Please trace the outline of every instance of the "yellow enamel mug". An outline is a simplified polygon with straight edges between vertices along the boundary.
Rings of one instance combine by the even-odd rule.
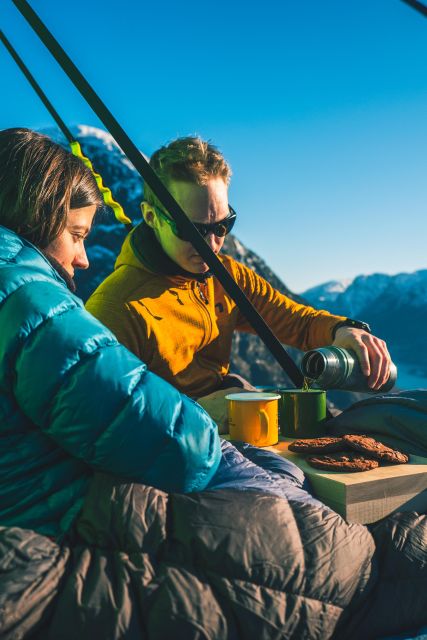
[[[259,392],[249,393],[236,393],[227,395],[226,399],[228,402],[228,419],[230,439],[245,442],[259,447],[270,446],[277,443],[279,434],[278,423],[278,401],[280,398],[280,394]]]

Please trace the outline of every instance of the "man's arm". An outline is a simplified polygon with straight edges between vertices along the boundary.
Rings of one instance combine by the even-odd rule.
[[[244,265],[228,258],[231,262],[225,264],[256,309],[281,342],[290,346],[296,347],[304,351],[333,343],[332,333],[334,326],[339,322],[346,320],[343,316],[334,315],[324,310],[317,310],[312,307],[298,303],[272,287],[266,280]],[[255,333],[253,329],[244,316],[238,311],[236,330]]]
[[[288,345],[296,347],[305,351],[331,344],[355,351],[363,372],[368,378],[370,388],[377,389],[385,383],[389,377],[391,359],[385,341],[363,330],[347,326],[341,326],[335,331],[336,325],[345,322],[347,318],[331,314],[323,310],[316,310],[309,306],[299,304],[274,289],[268,282],[240,263],[233,263],[237,269],[236,275],[239,283],[258,311],[277,336],[280,341]],[[254,332],[243,316],[239,315],[237,330]]]

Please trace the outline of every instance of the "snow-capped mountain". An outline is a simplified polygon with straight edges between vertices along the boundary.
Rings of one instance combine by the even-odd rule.
[[[422,307],[427,305],[427,270],[422,270],[412,273],[401,273],[396,275],[376,274],[358,276],[354,279],[331,281],[306,290],[301,295],[314,306],[319,308],[323,306],[332,312],[353,317],[365,312],[373,303],[377,304],[378,300],[384,296],[384,300],[397,296],[401,304],[408,304]]]
[[[353,280],[349,279],[345,280],[334,280],[309,289],[302,294],[314,307],[321,308],[325,308],[331,312],[352,317],[356,317],[360,310],[370,305],[389,285],[391,276],[387,276],[380,273],[375,273],[368,276],[359,276]]]
[[[83,154],[90,159],[95,170],[102,174],[104,184],[110,188],[114,197],[125,209],[126,214],[132,219],[139,218],[139,207],[142,191],[142,183],[141,178],[114,139],[108,132],[92,126],[84,125],[79,125],[70,128],[71,132],[81,144]],[[62,134],[59,130],[53,128],[44,130],[45,133],[65,146],[68,146]]]
[[[352,279],[343,279],[341,280],[333,280],[311,288],[302,294],[307,300],[316,301],[316,304],[312,302],[315,306],[319,306],[323,305],[328,306],[335,302],[338,296],[346,290],[352,282]]]

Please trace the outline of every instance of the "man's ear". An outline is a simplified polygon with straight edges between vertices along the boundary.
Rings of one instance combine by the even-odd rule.
[[[155,228],[157,218],[154,210],[152,206],[147,201],[142,201],[140,205],[142,215],[147,225],[151,227],[151,228]]]

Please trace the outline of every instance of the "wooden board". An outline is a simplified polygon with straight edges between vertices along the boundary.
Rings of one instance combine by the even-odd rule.
[[[427,458],[415,456],[410,456],[409,464],[381,467],[368,471],[353,473],[327,472],[311,467],[301,455],[288,451],[288,447],[293,439],[283,439],[276,446],[266,448],[290,460],[300,467],[309,478],[316,496],[350,522],[367,523],[374,522],[394,512],[408,510],[422,512],[427,512]]]

